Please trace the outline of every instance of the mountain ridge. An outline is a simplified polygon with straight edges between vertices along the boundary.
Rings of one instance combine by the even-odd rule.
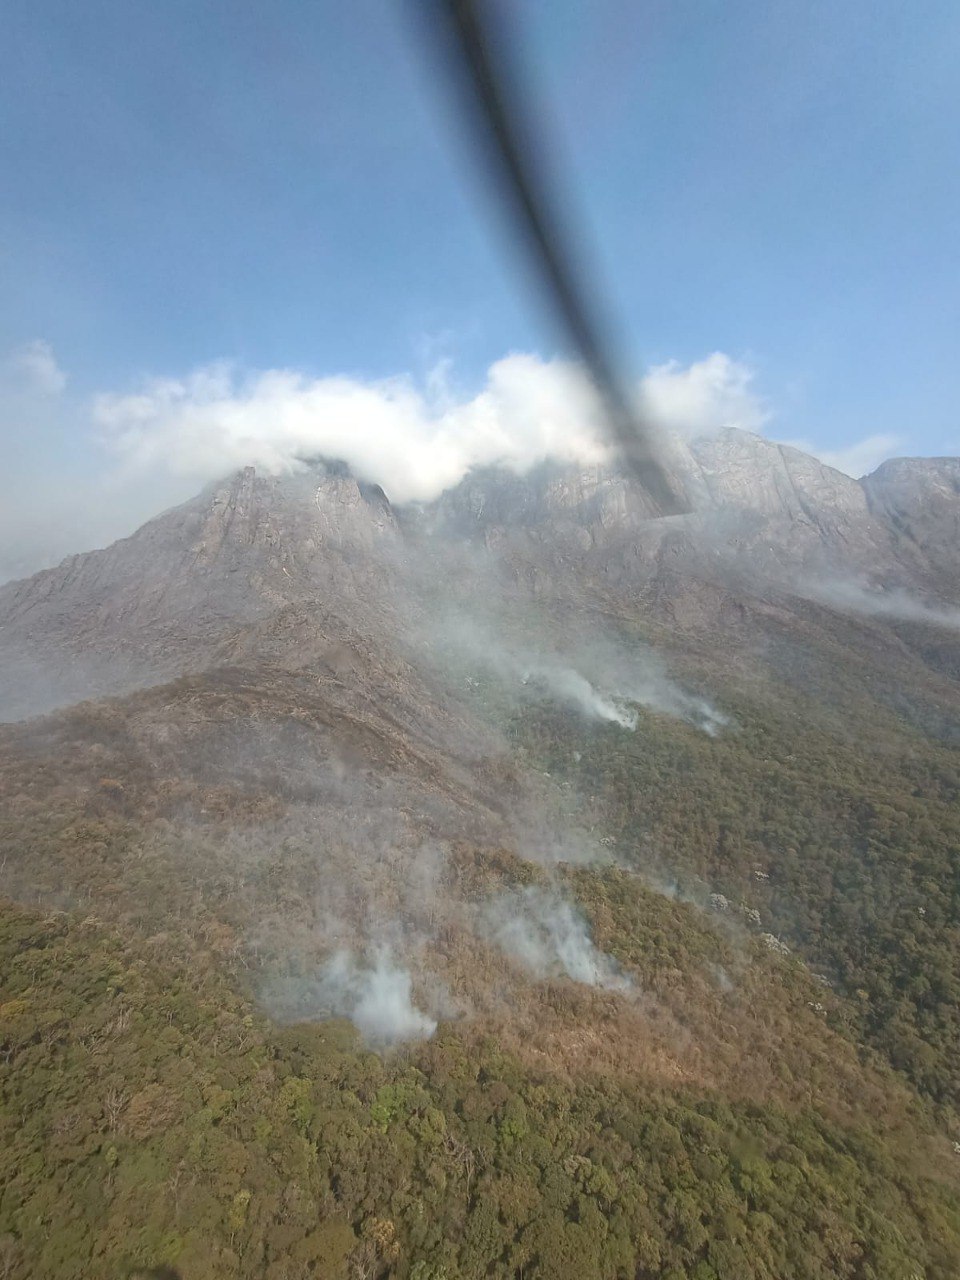
[[[854,481],[804,454],[741,431],[731,430],[694,445],[675,445],[673,466],[688,490],[700,486],[698,509],[691,516],[651,519],[642,493],[615,471],[544,464],[524,476],[494,469],[473,473],[433,502],[394,508],[383,490],[358,480],[341,464],[316,463],[293,475],[274,477],[245,468],[108,547],[68,558],[59,566],[0,587],[0,648],[7,674],[0,689],[0,715],[17,716],[217,664],[251,632],[293,608],[325,618],[333,645],[350,635],[398,632],[405,613],[416,613],[429,574],[460,573],[455,564],[476,543],[499,562],[503,572],[542,599],[570,597],[599,608],[610,591],[640,593],[653,619],[694,628],[720,624],[719,608],[766,606],[804,595],[807,580],[835,578],[930,595],[947,605],[959,604],[954,533],[960,529],[960,460],[891,461],[864,481]]]

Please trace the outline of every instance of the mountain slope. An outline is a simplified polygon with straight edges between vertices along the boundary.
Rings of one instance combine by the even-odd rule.
[[[955,462],[899,463],[858,484],[793,451],[734,431],[676,454],[687,491],[701,494],[698,515],[651,522],[625,482],[606,472],[478,473],[428,507],[392,509],[386,496],[324,463],[282,479],[241,473],[109,548],[0,589],[5,718],[61,706],[49,716],[0,726],[0,945],[5,1154],[0,1161],[0,1255],[10,1277],[108,1275],[134,1265],[172,1263],[189,1276],[648,1277],[949,1280],[960,1266],[960,1080],[955,1069],[960,1001],[960,725]]]
[[[713,440],[676,448],[675,466],[697,503],[696,515],[652,521],[627,481],[610,472],[566,472],[549,465],[523,478],[495,472],[477,473],[427,507],[394,511],[382,491],[361,485],[340,469],[319,464],[291,478],[259,477],[250,468],[105,550],[70,558],[57,568],[0,588],[0,644],[4,659],[0,712],[7,719],[211,666],[242,650],[271,646],[289,663],[301,644],[305,661],[356,637],[399,635],[421,598],[425,577],[457,579],[461,568],[451,551],[481,543],[538,595],[608,606],[610,596],[639,594],[652,621],[715,627],[745,602],[779,600],[791,592],[808,596],[811,581],[836,578],[921,592],[956,608],[956,464],[949,459],[887,464],[864,482],[855,482],[796,451],[732,429]]]

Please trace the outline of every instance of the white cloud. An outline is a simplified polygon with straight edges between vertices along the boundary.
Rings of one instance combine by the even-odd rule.
[[[720,352],[716,352],[704,359],[685,367],[674,361],[652,368],[642,382],[642,399],[648,415],[662,428],[686,438],[710,434],[730,426],[758,433],[770,418],[769,410],[753,390],[754,373],[749,367]]]
[[[305,458],[320,456],[345,460],[362,477],[381,484],[394,501],[429,499],[459,480],[473,466],[497,463],[522,471],[549,457],[571,462],[599,462],[607,453],[599,436],[596,405],[588,387],[575,366],[512,354],[490,366],[485,387],[472,398],[453,400],[443,377],[432,378],[422,390],[406,377],[366,384],[343,377],[311,379],[292,371],[274,370],[243,377],[225,364],[201,369],[183,380],[153,381],[136,395],[99,397],[95,416],[122,462],[134,472],[159,468],[210,480],[248,463],[274,473],[292,470]]]
[[[5,396],[48,399],[58,397],[66,386],[66,377],[57,362],[52,348],[48,342],[39,339],[24,344],[11,351],[0,363],[0,385]]]
[[[4,461],[0,482],[0,581],[29,572],[56,559],[63,548],[52,528],[62,508],[59,501],[67,479],[57,464],[62,454],[63,426],[72,425],[72,411],[62,394],[67,382],[49,344],[38,339],[19,346],[0,357],[0,436]]]
[[[873,471],[886,459],[897,455],[903,443],[902,437],[889,433],[880,433],[865,437],[858,441],[835,450],[823,449],[806,440],[795,440],[782,442],[814,456],[824,463],[854,478],[859,478]]]
[[[498,463],[521,473],[547,458],[588,465],[608,458],[599,409],[592,392],[577,365],[514,353],[492,364],[482,391],[471,397],[456,397],[442,367],[420,387],[407,377],[367,383],[341,377],[312,379],[289,369],[242,374],[228,364],[208,366],[182,379],[153,380],[135,394],[100,396],[94,412],[107,442],[129,472],[165,471],[207,481],[248,463],[275,474],[296,468],[303,459],[319,456],[344,460],[363,478],[381,484],[393,501],[427,500],[458,481],[473,467]],[[719,352],[685,369],[674,362],[650,371],[639,396],[648,416],[659,425],[692,436],[733,424],[755,430],[766,415],[750,388],[751,372]]]

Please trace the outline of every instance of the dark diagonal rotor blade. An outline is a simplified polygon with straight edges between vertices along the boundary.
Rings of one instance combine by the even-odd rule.
[[[564,229],[555,184],[548,180],[532,112],[524,96],[522,77],[518,75],[511,61],[511,39],[492,0],[418,0],[436,28],[488,166],[526,242],[554,310],[590,372],[605,409],[609,432],[628,468],[655,503],[662,516],[690,510],[669,481],[652,428],[641,420],[639,411],[618,372],[609,341],[575,265],[574,238]]]

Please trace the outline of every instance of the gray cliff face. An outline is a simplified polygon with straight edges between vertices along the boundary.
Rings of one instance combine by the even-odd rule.
[[[259,476],[250,467],[148,523],[131,537],[0,589],[0,717],[10,719],[106,692],[118,692],[228,662],[264,661],[291,668],[342,661],[344,653],[390,653],[427,595],[458,587],[459,566],[470,547],[488,550],[518,589],[543,602],[603,609],[640,608],[672,626],[709,629],[773,604],[789,619],[791,594],[805,581],[840,578],[930,594],[949,606],[960,598],[960,459],[902,460],[886,463],[872,476],[857,482],[794,449],[733,429],[708,440],[674,446],[670,469],[697,509],[689,516],[652,520],[646,498],[616,471],[544,465],[523,476],[493,469],[474,473],[432,503],[395,512],[381,489],[358,482],[341,465],[317,463],[290,477]]]
[[[367,600],[376,600],[390,578],[390,546],[399,538],[396,517],[382,492],[334,469],[318,468],[293,477],[260,477],[249,467],[103,550],[70,557],[59,566],[0,588],[0,648],[4,656],[0,703],[4,719],[106,692],[117,692],[204,668],[220,658],[244,628],[271,628],[274,619],[297,604],[334,611],[347,627],[354,612],[368,618]]]
[[[57,567],[0,588],[0,611],[6,620],[45,616],[77,605],[107,617],[112,610],[137,612],[163,621],[182,614],[258,614],[307,590],[320,588],[358,557],[372,557],[397,536],[398,526],[392,509],[380,490],[359,484],[354,478],[321,470],[290,477],[261,477],[250,467],[147,523],[134,534],[105,549],[71,557]]]
[[[914,553],[927,560],[946,576],[956,579],[960,554],[960,459],[951,458],[890,459],[862,481],[870,512],[890,530],[895,544],[905,553]]]
[[[798,451],[732,428],[708,440],[674,444],[670,469],[701,515],[723,512],[808,526],[827,536],[835,529],[870,522],[868,503],[860,483]],[[471,518],[477,525],[530,526],[547,520],[570,521],[580,526],[612,530],[636,529],[650,523],[650,504],[625,477],[598,467],[577,471],[546,465],[523,477],[507,476],[493,469],[474,474],[439,499],[435,507],[446,516],[446,526],[466,530]]]
[[[603,561],[603,574],[649,581],[666,569],[711,577],[764,574],[780,578],[824,571],[896,576],[898,566],[914,575],[926,567],[914,548],[903,548],[883,515],[873,512],[862,484],[796,450],[732,428],[708,440],[674,446],[671,467],[675,482],[692,498],[693,515],[652,521],[645,501],[624,477],[598,468],[574,471],[547,466],[520,478],[489,471],[472,476],[440,498],[428,515],[430,527],[448,536],[473,538],[527,559],[536,547],[557,561],[580,557]]]
[[[689,447],[690,467],[706,499],[703,505],[716,508],[728,508],[784,520],[810,524],[826,533],[843,524],[863,520],[867,515],[867,503],[858,482],[794,448],[773,442],[739,430],[730,429],[711,438],[695,442]]]

